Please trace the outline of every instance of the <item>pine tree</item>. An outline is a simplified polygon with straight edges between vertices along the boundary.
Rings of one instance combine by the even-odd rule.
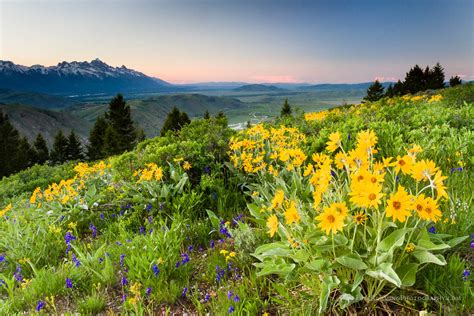
[[[83,159],[83,153],[82,146],[79,139],[73,130],[71,132],[67,140],[66,153],[67,160],[79,160]]]
[[[427,84],[427,88],[430,89],[441,89],[445,87],[445,85],[444,80],[445,82],[444,68],[440,65],[439,61],[432,69],[430,78]]]
[[[163,125],[161,132],[161,136],[165,136],[168,131],[178,132],[185,125],[190,123],[190,120],[186,112],[181,112],[177,107],[173,107],[171,111],[169,112],[167,117]]]
[[[452,76],[449,81],[450,88],[451,87],[452,87],[462,84],[462,81],[460,77],[458,76],[454,76],[454,77]]]
[[[395,96],[399,96],[405,94],[404,84],[399,80],[394,84],[393,89],[393,93]]]
[[[23,169],[25,169],[29,167],[33,164],[35,153],[28,141],[26,137],[21,137],[19,140],[18,145],[18,149],[15,156],[14,155],[14,159],[16,166],[16,170],[14,171],[19,171]]]
[[[431,68],[430,70],[429,66],[426,66],[426,67],[423,74],[423,79],[422,84],[423,86],[422,91],[425,90],[430,89],[430,83],[432,79],[433,74]]]
[[[285,99],[285,101],[281,109],[281,117],[288,116],[290,116],[292,114],[292,110],[291,107],[288,102],[288,99]]]
[[[88,141],[89,143],[87,146],[87,155],[89,160],[97,160],[101,159],[105,157],[104,147],[105,141],[105,134],[108,126],[107,122],[103,116],[99,116],[96,120],[94,126],[90,132]]]
[[[8,116],[0,110],[0,180],[3,176],[7,176],[19,170],[19,165],[15,160],[18,155],[18,149],[20,140],[20,136],[18,132],[9,121]]]
[[[227,125],[228,127],[228,119],[224,112],[223,111],[219,111],[215,116],[216,121],[222,126],[226,127]]]
[[[114,131],[113,133],[109,133],[109,137],[116,137],[110,144],[106,144],[107,152],[111,155],[118,154],[133,149],[136,142],[136,133],[134,123],[131,117],[131,112],[130,108],[126,103],[122,95],[119,94],[110,101],[108,110],[105,116],[107,123]]]
[[[367,89],[367,94],[364,98],[363,100],[368,101],[376,101],[380,99],[384,96],[384,88],[380,83],[378,80],[375,80],[373,84]]]
[[[39,164],[43,164],[49,160],[49,152],[46,141],[45,140],[41,133],[40,132],[37,136],[33,145],[35,154],[34,157],[34,163]]]
[[[252,127],[251,122],[249,119],[246,124],[246,128],[251,128]]]
[[[52,150],[51,149],[50,157],[53,162],[57,164],[63,163],[63,162],[67,161],[67,154],[68,140],[64,135],[62,131],[63,130],[59,130],[55,136],[55,137]]]
[[[206,110],[203,117],[205,119],[210,119],[210,114],[208,110]]]
[[[395,95],[394,92],[392,84],[389,84],[389,85],[386,90],[385,95],[385,96],[390,98],[394,96]]]
[[[102,150],[104,157],[113,155],[117,154],[117,148],[119,148],[119,139],[120,137],[115,129],[110,125],[109,124],[106,128],[104,136],[104,144]]]
[[[425,75],[423,70],[417,65],[415,65],[406,75],[404,83],[404,93],[410,93],[414,94],[425,89],[426,85],[425,82]]]

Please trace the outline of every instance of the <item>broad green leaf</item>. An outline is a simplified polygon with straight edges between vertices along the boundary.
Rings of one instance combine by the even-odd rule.
[[[355,276],[354,281],[352,285],[351,291],[353,292],[362,282],[364,277],[364,272],[362,271],[358,271]]]
[[[445,249],[450,248],[450,246],[446,244],[443,243],[439,244],[435,244],[429,240],[424,239],[420,239],[418,243],[417,248],[430,251],[435,250],[441,250]]]
[[[415,263],[407,263],[397,268],[396,271],[400,278],[403,286],[413,286],[415,283],[416,279],[416,275],[418,268],[419,264]]]
[[[266,262],[262,263],[258,263],[254,265],[262,269],[255,275],[259,276],[263,276],[267,275],[274,274],[285,276],[292,272],[296,265],[295,264],[279,263],[278,264],[271,262]]]
[[[214,212],[210,210],[206,210],[207,213],[212,225],[214,229],[219,229],[220,224],[220,220]]]
[[[260,259],[261,258],[272,256],[282,257],[284,256],[285,257],[292,253],[291,252],[291,251],[288,247],[288,245],[282,242],[276,242],[274,243],[266,244],[259,247],[255,250],[254,256]]]
[[[247,206],[252,216],[258,219],[261,219],[262,217],[262,212],[261,214],[260,209],[257,205],[253,204],[247,204]]]
[[[347,255],[336,258],[336,261],[342,265],[349,268],[359,270],[363,270],[368,268],[368,266],[362,261],[358,255],[354,254],[350,254],[348,255]]]
[[[325,276],[322,283],[321,284],[321,291],[319,305],[319,314],[323,313],[326,309],[327,308],[327,304],[331,291],[340,283],[339,279],[335,276]]]
[[[311,270],[316,271],[322,271],[327,266],[328,262],[327,260],[323,259],[317,259],[310,262],[306,263],[305,267]]]
[[[367,269],[366,274],[374,278],[379,279],[383,279],[393,284],[398,287],[402,286],[401,285],[401,281],[399,277],[392,267],[392,263],[381,263],[376,269],[372,270],[368,270]]]
[[[306,262],[308,259],[310,255],[309,254],[306,250],[302,249],[300,249],[295,253],[288,256],[294,260],[294,261],[299,262]]]
[[[445,265],[446,261],[442,255],[435,255],[425,250],[417,250],[412,254],[416,257],[420,264],[427,263],[434,263],[440,265]]]
[[[378,250],[381,251],[389,252],[393,248],[402,246],[405,238],[405,234],[407,233],[407,229],[403,228],[394,231],[389,235],[381,241],[378,247]]]
[[[447,240],[447,244],[451,247],[453,247],[457,245],[467,239],[470,236],[464,236],[460,237],[454,238],[448,241]]]

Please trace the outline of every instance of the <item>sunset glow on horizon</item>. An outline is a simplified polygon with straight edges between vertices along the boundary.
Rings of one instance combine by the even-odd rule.
[[[125,66],[172,83],[186,83],[228,81],[256,83],[341,83],[366,82],[379,78],[386,82],[403,78],[407,70],[416,63],[423,67],[440,62],[445,68],[446,76],[459,75],[465,80],[474,80],[472,35],[473,27],[473,2],[468,0],[371,1],[188,1],[78,1],[0,1],[0,59],[28,66],[35,64],[51,66],[63,61],[89,61],[98,58],[112,66]]]

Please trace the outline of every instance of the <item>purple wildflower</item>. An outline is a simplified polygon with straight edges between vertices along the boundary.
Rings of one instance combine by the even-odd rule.
[[[144,235],[145,237],[146,235],[146,231],[144,226],[141,226],[139,229],[140,234]]]
[[[213,249],[215,246],[215,242],[216,241],[212,240],[211,239],[210,244],[211,249]]]
[[[150,211],[152,208],[152,204],[147,204],[146,207],[146,211]]]
[[[188,289],[189,288],[185,287],[182,292],[182,297],[185,298],[188,291]]]
[[[228,310],[228,314],[230,314],[235,311],[235,307],[234,309],[233,305],[230,305],[229,309]]]
[[[210,166],[205,166],[203,170],[205,172],[203,173],[210,174],[211,173],[211,169]]]
[[[237,303],[240,302],[240,299],[238,295],[236,294],[233,300],[235,300],[233,301]]]
[[[36,311],[38,312],[45,306],[45,302],[41,301],[39,301],[36,307]]]
[[[148,223],[151,224],[153,223],[153,216],[149,216],[148,219]]]
[[[152,290],[151,287],[148,287],[146,291],[146,296],[150,296]]]
[[[187,253],[185,253],[181,254],[182,259],[181,264],[181,265],[185,265],[186,263],[190,261],[190,259]]]
[[[211,297],[209,293],[207,293],[204,298],[204,302],[208,302]]]
[[[121,283],[123,287],[124,286],[128,284],[128,281],[126,277],[122,277],[121,279]]]
[[[72,280],[68,278],[66,278],[66,288],[72,288],[73,284],[72,285]]]
[[[76,267],[79,267],[81,263],[80,262],[80,261],[73,252],[72,254],[72,260],[75,264]]]
[[[227,296],[229,300],[232,299],[232,298],[234,295],[232,291],[230,290],[228,290]]]
[[[18,264],[16,270],[13,274],[15,279],[19,282],[21,282],[23,279],[21,272],[21,268]]]
[[[120,256],[120,260],[119,263],[120,261],[120,265],[123,269],[124,267],[124,262],[125,254],[121,254]]]
[[[463,275],[463,280],[466,281],[467,281],[469,276],[471,275],[470,270],[466,269],[463,271],[462,277]]]
[[[429,233],[436,234],[436,230],[435,226],[431,226],[428,230]]]
[[[154,263],[152,267],[153,273],[156,277],[157,275],[158,277],[158,275],[160,271],[157,265],[155,264]]]
[[[97,230],[96,225],[95,227],[91,221],[89,227],[89,228],[92,232],[93,239],[94,238],[96,238],[97,234]]]

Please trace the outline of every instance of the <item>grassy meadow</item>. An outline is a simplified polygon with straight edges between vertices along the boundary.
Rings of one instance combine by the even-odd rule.
[[[245,122],[252,113],[262,116],[277,116],[283,100],[288,97],[292,106],[302,109],[290,117],[271,119],[241,131],[230,130],[225,119],[195,119],[178,133],[142,141],[134,151],[90,164],[79,162],[56,166],[35,166],[0,181],[0,314],[30,313],[51,314],[73,313],[90,314],[120,313],[142,315],[171,314],[252,315],[327,315],[392,313],[417,315],[421,312],[451,315],[472,313],[474,309],[472,272],[474,241],[473,218],[474,162],[474,84],[465,84],[457,87],[354,105],[335,106],[358,101],[357,95],[342,101],[336,97],[317,104],[313,95],[301,93],[293,98],[284,95],[231,95],[252,107],[227,111],[231,123]]]

